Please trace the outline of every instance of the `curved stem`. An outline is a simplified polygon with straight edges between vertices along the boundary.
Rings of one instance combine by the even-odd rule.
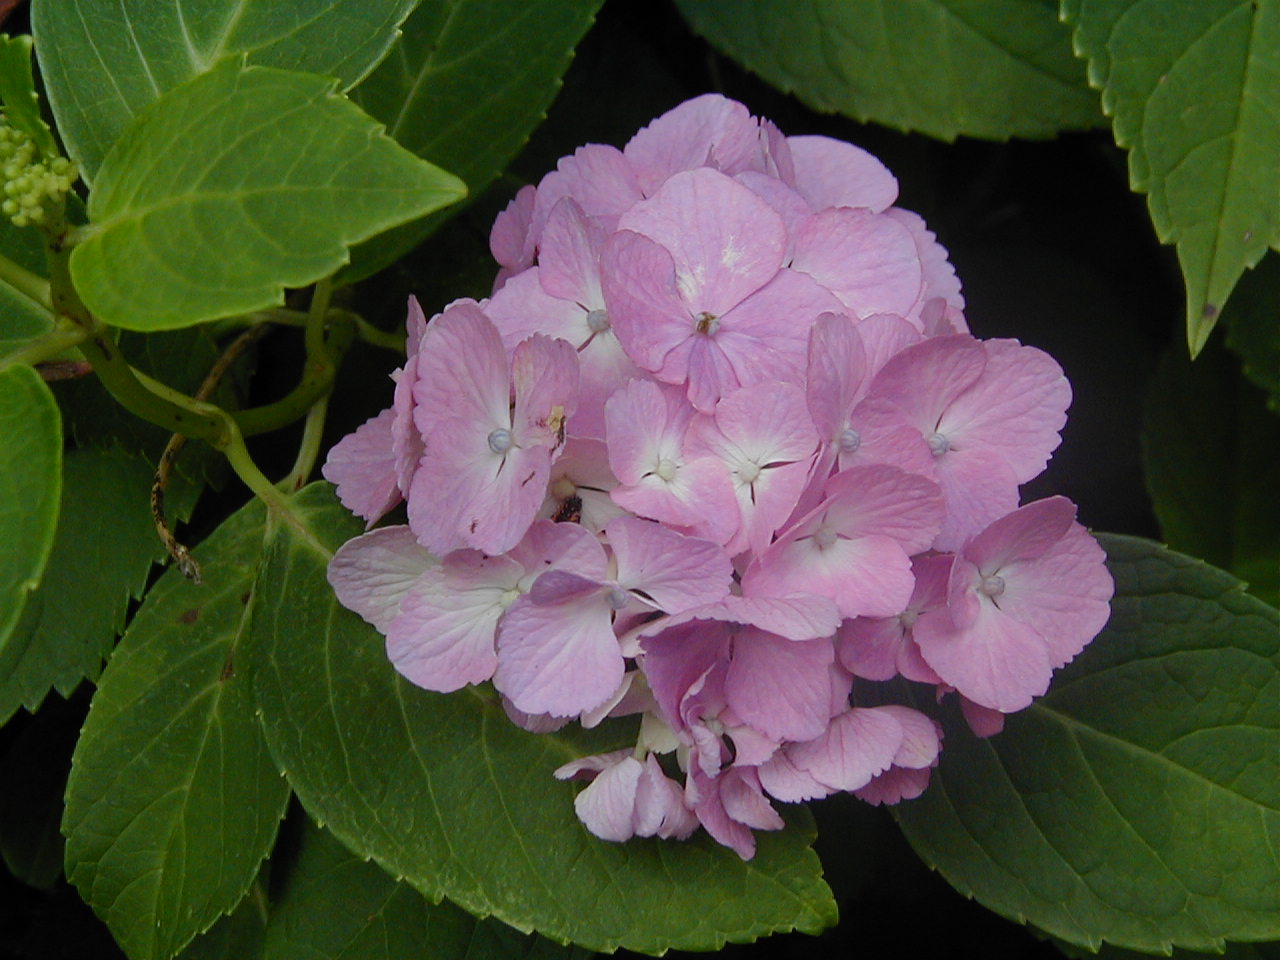
[[[0,359],[0,371],[22,363],[33,366],[52,358],[66,350],[81,344],[88,336],[88,332],[77,326],[68,326],[54,329],[32,340]]]
[[[104,331],[98,329],[78,345],[107,390],[131,413],[176,433],[206,441],[219,447],[225,440],[226,428],[225,414],[216,406],[195,400],[172,389],[130,366]]]
[[[0,255],[0,279],[37,304],[47,309],[53,308],[49,281],[33,273],[6,257]]]

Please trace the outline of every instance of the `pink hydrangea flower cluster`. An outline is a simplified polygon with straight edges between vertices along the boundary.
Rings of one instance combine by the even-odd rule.
[[[895,207],[896,179],[865,151],[821,136],[787,137],[739,104],[711,94],[685,103],[640,131],[623,149],[588,144],[518,195],[495,223],[490,244],[502,271],[488,301],[456,301],[430,322],[410,303],[407,364],[395,374],[394,404],[334,448],[324,469],[344,504],[372,524],[404,498],[409,523],[372,530],[338,550],[328,573],[341,601],[384,633],[394,667],[417,685],[440,692],[492,680],[514,722],[534,732],[630,714],[641,717],[634,747],[569,763],[556,774],[590,781],[575,799],[578,817],[601,838],[687,837],[699,826],[746,859],[755,853],[754,832],[783,826],[774,805],[848,791],[877,804],[920,795],[939,756],[942,734],[932,719],[904,705],[859,705],[856,684],[900,676],[958,696],[975,731],[987,735],[1032,701],[1106,623],[1113,586],[1101,550],[1061,496],[1019,506],[1019,487],[1040,473],[1059,441],[1071,389],[1053,358],[1011,339],[978,340],[967,331],[959,285],[944,250],[917,215]]]

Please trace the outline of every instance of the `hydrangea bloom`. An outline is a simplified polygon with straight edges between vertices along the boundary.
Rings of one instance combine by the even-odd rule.
[[[1061,496],[1019,506],[1019,487],[1041,472],[1058,443],[1071,393],[1058,365],[1038,348],[970,335],[959,285],[944,250],[918,216],[893,206],[898,185],[865,151],[822,137],[788,137],[741,105],[711,94],[683,104],[639,132],[623,149],[589,144],[516,197],[494,225],[490,246],[501,268],[490,299],[454,303],[428,323],[410,303],[408,352],[390,407],[334,448],[324,469],[345,504],[372,524],[404,498],[409,525],[378,528],[344,545],[329,574],[340,600],[386,634],[389,658],[411,682],[439,692],[492,680],[512,720],[534,733],[621,716],[640,717],[635,748],[567,763],[556,776],[589,781],[574,803],[579,818],[599,838],[686,837],[699,827],[747,859],[755,850],[754,832],[783,826],[774,805],[849,791],[876,805],[919,796],[943,748],[939,726],[914,708],[866,698],[866,685],[899,677],[957,696],[977,735],[997,733],[1006,713],[1024,708],[1106,623],[1112,587],[1101,550]]]

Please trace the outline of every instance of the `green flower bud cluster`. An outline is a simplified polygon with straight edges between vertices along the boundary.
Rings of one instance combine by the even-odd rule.
[[[26,134],[10,126],[0,118],[0,210],[19,228],[44,221],[47,203],[61,201],[78,177],[76,166],[63,157],[37,161],[35,145]]]

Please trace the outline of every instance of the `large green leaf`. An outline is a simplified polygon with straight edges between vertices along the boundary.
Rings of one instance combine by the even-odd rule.
[[[652,840],[613,844],[593,838],[574,817],[574,787],[552,778],[553,769],[577,755],[618,746],[617,734],[598,733],[586,746],[571,734],[533,735],[512,726],[493,696],[474,688],[447,696],[422,691],[399,678],[386,659],[383,637],[337,603],[324,575],[331,550],[362,527],[336,503],[330,487],[316,483],[295,498],[302,526],[281,525],[269,543],[255,592],[248,667],[272,752],[309,813],[330,828],[346,846],[408,881],[433,900],[443,895],[477,916],[493,915],[516,927],[597,950],[623,946],[656,953],[671,947],[706,950],[792,928],[814,932],[835,921],[835,907],[812,849],[812,823],[800,810],[791,813],[786,831],[761,834],[756,858],[748,863],[702,836],[684,844]]]
[[[0,282],[0,359],[39,336],[52,330],[54,325],[52,315],[7,283]]]
[[[1132,188],[1148,193],[1151,216],[1161,241],[1175,243],[1186,284],[1187,335],[1193,356],[1203,346],[1237,280],[1269,247],[1280,243],[1280,19],[1280,0],[1062,0],[1063,15],[1074,25],[1077,52],[1088,59],[1090,82],[1102,89],[1104,110],[1112,116],[1117,143],[1130,148],[1129,169]]]
[[[1270,251],[1256,268],[1245,275],[1233,292],[1223,316],[1227,331],[1227,344],[1242,358],[1245,375],[1268,393],[1268,407],[1280,414],[1280,254]]]
[[[700,0],[676,0],[693,27],[716,46],[772,84],[796,95],[812,107],[950,140],[959,135],[1004,139],[1011,136],[1048,137],[1062,130],[1097,126],[1101,121],[1096,95],[1089,91],[1080,65],[1073,60],[1068,37],[1058,22],[1053,0]]]
[[[1280,459],[1280,418],[1266,410],[1262,393],[1241,378],[1238,363],[1217,344],[1210,345],[1193,363],[1178,345],[1166,353],[1153,380],[1146,407],[1143,453],[1147,484],[1167,545],[1230,571],[1249,583],[1252,592],[1274,606],[1280,599]]]
[[[89,180],[95,179],[105,156],[135,116],[170,89],[229,60],[245,54],[250,63],[336,77],[344,89],[356,84],[387,52],[401,23],[418,0],[292,0],[288,4],[263,0],[33,0],[32,20],[44,82],[64,143]]]
[[[171,91],[140,114],[104,162],[90,198],[88,235],[71,253],[71,274],[84,303],[102,320],[133,330],[169,329],[281,303],[285,287],[300,287],[329,275],[348,260],[347,247],[392,226],[433,211],[461,198],[466,190],[459,180],[405,151],[322,77],[229,61]]]
[[[297,861],[290,867],[267,929],[264,960],[399,960],[406,957],[429,957],[433,960],[552,960],[580,954],[535,936],[527,936],[493,920],[479,920],[445,901],[433,905],[406,883],[399,882],[376,865],[351,853],[327,832],[308,823],[302,837]]]
[[[0,723],[9,718],[20,706],[34,712],[52,688],[67,696],[84,678],[95,679],[124,624],[128,603],[141,596],[153,565],[167,556],[152,522],[148,499],[154,470],[148,462],[117,449],[80,448],[65,453],[59,525],[42,584],[32,594],[8,643],[0,651]],[[167,500],[169,517],[176,522],[190,517],[199,488],[175,476]]]
[[[922,798],[897,807],[897,816],[914,848],[958,889],[1007,917],[1033,924],[1059,938],[1093,948],[1101,941],[1148,952],[1167,952],[1168,945],[1219,952],[1225,939],[1248,941],[1280,938],[1280,868],[1274,842],[1280,831],[1280,630],[1276,611],[1246,593],[1234,577],[1146,540],[1111,535],[1102,538],[1117,587],[1110,625],[1055,681],[1047,695],[1007,721],[1006,731],[986,741],[971,736],[955,710],[946,711],[947,741],[934,781]],[[933,701],[930,690],[917,696],[923,708]]]
[[[130,958],[168,958],[239,903],[273,843],[290,792],[267,753],[241,668],[241,645],[264,532],[264,511],[256,500],[222,524],[202,546],[205,583],[193,584],[172,568],[151,591],[103,673],[74,757],[63,822],[68,877],[107,925]]]
[[[61,477],[62,441],[60,414],[46,384],[32,368],[20,365],[0,370],[0,655],[6,650],[6,643],[31,592],[39,585],[51,549],[57,524]]]
[[[603,0],[452,0],[422,4],[406,21],[401,39],[377,70],[352,95],[373,116],[386,124],[390,135],[412,152],[464,179],[474,198],[506,168],[540,120],[558,91],[576,45],[590,25]],[[392,262],[427,236],[441,222],[438,216],[405,225],[357,248],[343,279],[359,279]]]
[[[51,131],[41,115],[32,72],[32,40],[30,36],[11,37],[0,33],[0,101],[4,106],[4,115],[9,125],[27,135],[34,143],[42,157],[49,160],[58,155]]]

